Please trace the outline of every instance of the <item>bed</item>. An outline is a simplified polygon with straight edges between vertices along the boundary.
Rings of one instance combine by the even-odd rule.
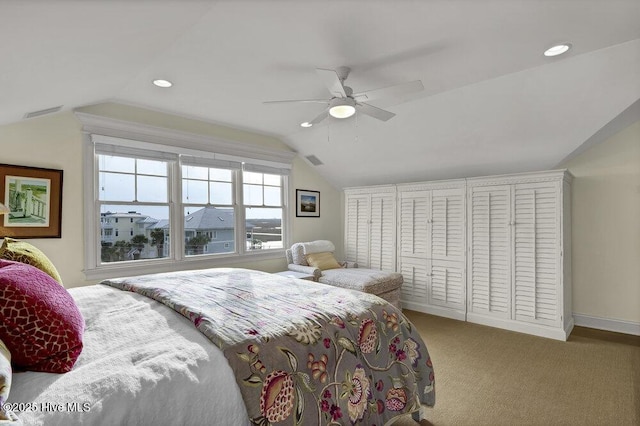
[[[343,424],[384,425],[403,413],[419,413],[421,408],[435,404],[433,367],[425,344],[402,312],[376,296],[247,269],[218,268],[204,270],[157,274],[102,281],[97,285],[68,290],[84,319],[82,350],[70,371],[60,374],[27,371],[15,373],[6,405],[25,425],[142,425],[151,424],[196,425]]]

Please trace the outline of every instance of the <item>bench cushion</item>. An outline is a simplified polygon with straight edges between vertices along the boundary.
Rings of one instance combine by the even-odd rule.
[[[401,288],[403,281],[403,276],[399,273],[391,272],[362,268],[342,268],[336,269],[324,270],[318,281],[322,283],[344,288],[357,290],[378,295]]]

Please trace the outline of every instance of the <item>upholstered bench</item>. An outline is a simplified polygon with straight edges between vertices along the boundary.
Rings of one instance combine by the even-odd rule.
[[[296,243],[286,251],[289,270],[313,275],[318,282],[330,285],[374,294],[386,300],[401,310],[400,291],[403,282],[403,276],[398,273],[365,268],[358,268],[356,263],[348,262],[338,263],[333,256],[335,249],[334,244],[326,239],[305,243]]]

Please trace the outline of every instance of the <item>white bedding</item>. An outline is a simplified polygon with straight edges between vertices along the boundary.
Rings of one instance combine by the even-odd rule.
[[[78,424],[101,425],[242,425],[249,424],[247,413],[233,374],[222,352],[186,319],[167,307],[144,296],[100,285],[69,289],[85,319],[84,349],[72,371],[65,374],[29,372],[14,373],[9,402],[13,408],[23,408],[23,411],[14,410],[25,425],[74,425]]]

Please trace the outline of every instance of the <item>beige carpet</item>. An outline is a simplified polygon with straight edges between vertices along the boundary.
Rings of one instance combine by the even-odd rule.
[[[427,421],[422,421],[419,425],[612,425],[640,425],[640,337],[576,327],[567,342],[552,340],[405,310],[427,344],[434,366],[436,381],[436,407],[426,409]],[[408,415],[393,424],[395,426],[417,426]]]

